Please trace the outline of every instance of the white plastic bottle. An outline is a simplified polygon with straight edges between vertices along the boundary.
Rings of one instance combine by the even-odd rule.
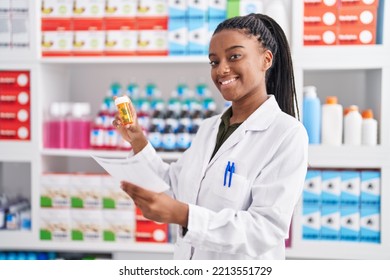
[[[378,141],[377,142],[378,134],[378,123],[376,119],[374,119],[372,110],[371,109],[367,109],[362,112],[362,119],[363,117],[362,124],[362,145],[370,146],[374,146],[377,145]]]
[[[351,105],[346,111],[345,115],[344,116],[344,143],[345,145],[354,146],[359,146],[361,145],[362,135],[362,117],[358,109],[358,106],[354,105]]]
[[[288,14],[287,13],[286,5],[286,1],[280,0],[270,0],[272,1],[267,1],[267,5],[265,7],[265,14],[271,17],[272,18],[280,25],[284,32],[288,40],[290,40],[290,30],[289,26],[291,26],[291,24],[289,24],[290,18]]]
[[[326,103],[322,105],[321,130],[321,143],[324,145],[329,145],[340,146],[342,145],[343,127],[343,109],[341,104],[338,104],[338,100],[336,96],[328,96],[326,99]]]

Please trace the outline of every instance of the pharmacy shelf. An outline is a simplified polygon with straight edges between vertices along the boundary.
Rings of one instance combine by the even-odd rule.
[[[309,47],[302,47],[296,50],[293,55],[294,66],[308,70],[339,70],[346,69],[350,70],[359,69],[377,69],[383,66],[390,66],[390,51],[388,47],[383,45],[370,45],[368,46],[356,46],[352,47],[348,46],[335,46],[329,47],[325,46]]]
[[[121,56],[117,57],[109,56],[79,57],[74,57],[71,56],[67,57],[42,57],[40,60],[41,63],[46,64],[104,64],[113,64],[118,63],[123,64],[140,63],[144,64],[173,63],[208,63],[209,59],[205,56]]]
[[[286,250],[286,257],[289,259],[360,259],[390,259],[390,252],[389,248],[385,247],[381,244],[373,244],[354,242],[327,241],[319,240],[301,240],[299,244],[295,244],[296,249],[290,248]]]
[[[119,243],[111,243],[99,242],[98,247],[96,244],[89,242],[64,242],[42,241],[36,241],[38,237],[32,233],[27,231],[10,231],[4,230],[0,232],[0,241],[2,239],[1,250],[49,250],[69,252],[75,252],[79,251],[86,252],[137,252],[160,253],[173,253],[173,244],[167,243],[145,243],[139,242]]]
[[[387,162],[389,158],[389,152],[384,147],[378,146],[373,147],[365,146],[359,146],[355,147],[351,146],[334,146],[314,145],[310,145],[309,150],[309,166],[317,168],[379,168]]]
[[[44,149],[41,151],[41,155],[46,156],[50,156],[73,157],[88,157],[95,156],[111,158],[124,158],[129,155],[129,151],[124,151],[90,150],[86,150],[64,149]],[[157,152],[164,161],[175,161],[181,156],[181,152]]]
[[[34,143],[23,141],[16,142],[18,141],[11,141],[1,140],[0,143],[0,162],[7,161],[5,162],[16,161],[31,161],[36,154],[36,151]]]

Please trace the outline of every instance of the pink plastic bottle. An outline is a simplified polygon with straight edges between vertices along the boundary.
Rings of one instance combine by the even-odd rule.
[[[90,147],[91,118],[90,117],[90,103],[72,103],[72,113],[70,117],[66,120],[67,128],[67,148],[72,149],[89,149]]]
[[[49,113],[44,122],[43,132],[44,134],[44,147],[47,148],[54,148],[52,149],[64,148],[68,145],[66,144],[67,138],[66,115],[68,115],[70,107],[70,103],[63,103],[55,102],[50,105]]]

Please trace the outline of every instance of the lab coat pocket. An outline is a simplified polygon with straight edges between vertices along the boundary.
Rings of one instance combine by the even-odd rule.
[[[236,173],[225,172],[225,166],[221,166],[218,170],[217,174],[216,174],[213,186],[213,193],[219,197],[223,198],[228,201],[233,202],[239,202],[244,196],[247,192],[249,181],[245,176],[240,175]]]

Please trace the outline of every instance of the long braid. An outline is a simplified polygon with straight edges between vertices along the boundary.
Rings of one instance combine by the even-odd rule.
[[[223,30],[230,29],[234,29],[243,30],[246,34],[256,36],[261,46],[271,51],[274,57],[272,67],[266,72],[266,89],[269,94],[273,94],[281,109],[284,112],[299,119],[299,112],[295,87],[293,67],[289,45],[286,37],[281,27],[270,17],[262,14],[248,14],[250,15],[236,17],[226,20],[218,25],[214,33],[215,34]]]

